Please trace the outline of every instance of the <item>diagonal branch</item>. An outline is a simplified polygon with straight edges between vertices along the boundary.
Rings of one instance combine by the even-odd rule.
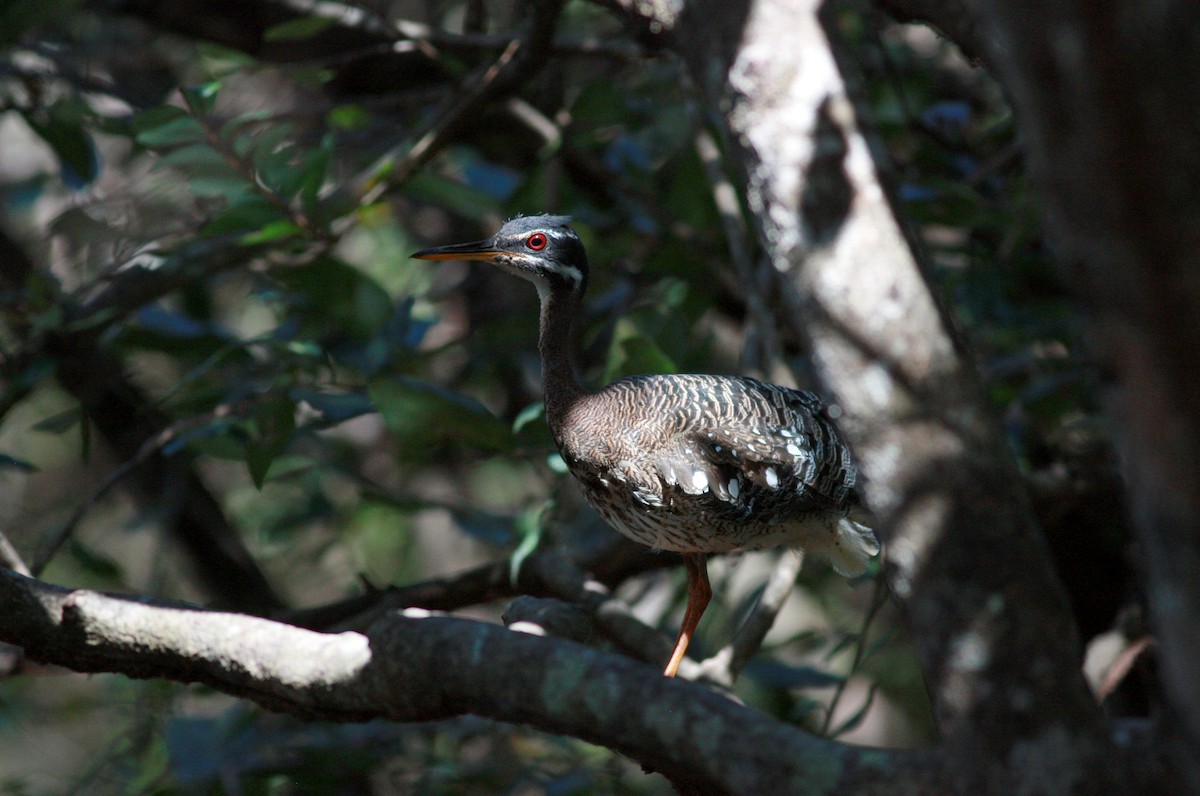
[[[750,613],[731,641],[716,654],[699,665],[705,677],[730,688],[750,659],[758,652],[794,587],[804,559],[804,554],[786,549],[778,555],[772,574]]]
[[[354,197],[359,204],[370,204],[387,189],[403,184],[469,123],[473,115],[488,102],[516,88],[533,75],[551,53],[551,42],[562,10],[563,0],[540,0],[529,7],[529,29],[523,36],[513,39],[494,62],[477,73],[447,99],[442,108],[417,135],[411,145],[407,140],[394,147],[344,185],[330,200],[336,202],[346,195]]]
[[[656,668],[567,641],[510,631],[498,626],[420,612],[383,617],[364,633],[321,634],[258,618],[59,587],[0,571],[0,641],[20,643],[32,658],[86,672],[107,672],[201,683],[287,713],[353,722],[382,716],[396,721],[424,721],[470,713],[570,734],[622,752],[669,777],[677,787],[707,792],[889,794],[948,792],[944,768],[937,752],[866,750],[815,738],[692,683],[663,678]]]

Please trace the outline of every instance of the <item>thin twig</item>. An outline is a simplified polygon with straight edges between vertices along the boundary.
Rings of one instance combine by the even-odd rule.
[[[0,531],[0,564],[28,577],[33,577],[32,573],[20,554],[12,544],[7,535]]]
[[[19,553],[11,543],[6,534],[0,531],[0,564],[26,577],[34,577]],[[23,649],[19,646],[4,643],[0,643],[0,678],[6,677],[19,671],[24,664],[25,658]]]
[[[607,587],[586,575],[570,558],[554,551],[549,551],[535,559],[526,560],[529,574],[554,597],[581,606],[592,615],[600,632],[612,641],[624,652],[645,661],[661,663],[669,657],[670,639],[637,618],[628,604],[612,596]]]
[[[451,98],[440,113],[417,135],[415,143],[403,142],[390,149],[352,179],[330,199],[338,201],[346,194],[356,197],[360,204],[369,204],[375,201],[387,190],[404,183],[450,140],[464,121],[488,100],[518,83],[547,57],[562,5],[562,0],[545,0],[532,5],[530,30],[527,35],[510,41],[498,58]]]
[[[451,136],[460,123],[476,108],[507,65],[512,62],[521,45],[521,40],[512,40],[496,61],[475,80],[466,91],[460,93],[425,129],[411,146],[404,141],[389,150],[347,184],[354,195],[358,195],[360,204],[371,204],[388,189],[403,184],[431,158]]]
[[[839,681],[827,709],[820,734],[828,735],[834,715],[852,675],[856,673],[864,657],[870,625],[886,601],[888,593],[885,586],[885,579],[881,576],[877,576],[874,581],[874,589],[870,608],[864,618],[858,642],[855,646],[854,656],[849,670],[843,679]]]
[[[804,555],[801,551],[783,550],[778,555],[776,565],[759,599],[731,643],[734,653],[730,666],[731,675],[735,678],[751,657],[760,649],[765,638],[793,590],[804,560]]]
[[[751,253],[753,248],[747,235],[738,194],[724,168],[721,152],[713,135],[704,125],[698,125],[693,141],[696,152],[703,166],[724,231],[730,258],[738,285],[746,303],[747,314],[750,321],[744,348],[747,368],[767,377],[771,363],[782,362],[782,350],[775,329],[774,317],[765,299],[764,281],[758,276],[761,269],[756,268]]]
[[[188,431],[205,425],[219,419],[235,416],[244,411],[251,401],[245,401],[234,404],[222,404],[207,414],[190,417],[170,425],[145,440],[134,455],[110,472],[74,510],[46,541],[32,563],[32,572],[39,575],[57,553],[89,511],[117,484],[132,471],[158,453],[167,445]]]
[[[800,551],[783,550],[780,554],[770,577],[762,593],[748,616],[729,643],[717,653],[701,664],[704,678],[731,688],[748,661],[757,653],[792,591],[805,557]]]
[[[625,602],[611,596],[609,586],[651,569],[676,565],[678,557],[650,554],[645,548],[623,539],[614,539],[612,543],[577,558],[558,550],[537,550],[523,562],[515,585],[510,578],[510,562],[504,558],[457,575],[384,590],[371,589],[365,594],[326,606],[285,612],[275,618],[297,626],[328,631],[364,628],[391,612],[414,606],[437,611],[450,611],[522,594],[551,596],[586,609],[600,633],[628,655],[656,664],[666,660],[670,650],[670,639],[639,620]],[[695,679],[696,665],[686,661],[680,672],[689,679]]]

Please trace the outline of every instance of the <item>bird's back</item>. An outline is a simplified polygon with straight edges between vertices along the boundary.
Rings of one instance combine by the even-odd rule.
[[[713,552],[788,544],[825,553],[839,570],[848,574],[860,572],[879,547],[869,529],[847,516],[853,506],[857,470],[846,447],[816,396],[747,378],[699,375],[633,376],[582,397],[551,423],[561,453],[593,506],[616,530],[653,547],[684,552]]]

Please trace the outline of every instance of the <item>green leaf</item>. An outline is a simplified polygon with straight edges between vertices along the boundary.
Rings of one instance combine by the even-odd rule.
[[[244,425],[239,419],[232,417],[222,417],[197,428],[190,429],[166,445],[163,450],[164,454],[170,455],[186,447],[197,452],[223,459],[236,460],[244,460],[247,436]]]
[[[855,645],[859,644],[862,640],[862,635],[857,632],[847,632],[842,634],[838,640],[826,650],[824,657],[827,661],[843,651]]]
[[[254,187],[242,177],[233,172],[229,174],[204,174],[191,177],[188,181],[189,190],[197,196],[208,198],[223,198],[230,202],[236,202],[250,195]]]
[[[773,688],[788,689],[807,689],[831,687],[839,685],[845,681],[845,677],[809,666],[784,664],[767,658],[760,658],[753,661],[747,668],[747,674],[757,682]]]
[[[172,119],[161,125],[140,132],[135,136],[138,143],[149,148],[162,148],[194,143],[201,140],[205,137],[204,127],[195,119],[187,116],[183,116]]]
[[[237,232],[256,232],[280,220],[286,220],[281,209],[263,197],[256,194],[246,194],[233,200],[222,214],[204,228],[204,233],[208,235],[219,235]]]
[[[165,125],[170,122],[188,116],[184,110],[175,106],[167,105],[144,110],[134,116],[130,126],[135,133],[141,133],[155,129]]]
[[[33,426],[35,431],[57,434],[63,433],[75,427],[80,421],[82,417],[82,411],[77,407],[66,411],[61,412],[44,419]]]
[[[510,558],[509,565],[509,580],[514,585],[518,582],[521,567],[526,559],[536,550],[542,538],[544,527],[543,519],[554,504],[553,500],[548,500],[539,507],[526,510],[518,517],[516,525],[518,533],[521,537],[521,542]]]
[[[92,549],[72,537],[67,544],[67,551],[72,559],[88,573],[106,579],[115,579],[121,576],[122,571],[119,565],[114,559],[96,552]]]
[[[31,389],[54,374],[57,368],[57,361],[45,356],[32,361],[9,382],[9,389],[15,392]]]
[[[5,454],[0,454],[0,470],[14,470],[24,473],[30,473],[37,472],[38,468],[31,463]]]
[[[303,309],[308,318],[309,331],[313,334],[325,334],[330,328],[336,329],[339,335],[361,340],[370,338],[386,323],[393,313],[392,300],[379,284],[351,266],[333,257],[326,256],[302,266],[278,270],[275,275],[279,282],[305,299]]]
[[[73,188],[82,187],[93,180],[98,172],[99,164],[90,134],[83,127],[80,113],[61,102],[45,114],[23,113],[24,118],[31,129],[51,147],[60,162],[61,175],[64,183]]]
[[[264,243],[303,234],[304,230],[292,221],[288,219],[282,219],[268,224],[256,231],[242,236],[241,243],[245,245],[251,245]]]
[[[240,50],[209,42],[200,41],[195,44],[196,49],[206,63],[204,64],[209,74],[218,75],[225,75],[244,70],[256,64],[253,56]]]
[[[360,105],[350,104],[339,106],[330,111],[328,117],[329,125],[334,128],[349,132],[354,132],[365,128],[370,122],[372,118],[371,114]]]
[[[629,318],[622,318],[616,325],[607,360],[604,378],[606,383],[625,376],[645,374],[657,374],[678,372],[675,363],[658,345],[655,341],[641,333]]]
[[[358,392],[346,393],[334,393],[306,387],[297,387],[290,392],[291,398],[297,402],[303,402],[321,414],[322,418],[326,423],[335,424],[376,411],[367,395]]]
[[[280,143],[270,150],[264,150],[255,156],[255,167],[259,179],[269,190],[289,198],[295,191],[302,178],[299,149],[294,143],[286,141]]]
[[[467,219],[482,221],[499,211],[499,203],[485,192],[440,176],[429,170],[420,170],[406,184],[406,192],[431,204],[439,205]]]
[[[264,41],[280,41],[304,39],[310,38],[329,28],[336,21],[333,17],[321,16],[305,16],[283,22],[268,28],[263,35]]]
[[[300,167],[300,177],[297,189],[303,205],[308,212],[315,210],[318,198],[325,183],[327,171],[332,158],[333,136],[327,135],[319,146],[309,151],[305,156]]]
[[[197,117],[206,116],[213,111],[217,96],[221,88],[220,80],[214,80],[201,85],[185,87],[181,90],[181,94],[191,113]]]
[[[285,123],[266,127],[252,134],[240,136],[235,144],[235,149],[243,156],[253,153],[253,157],[256,169],[263,169],[262,162],[273,157],[278,157],[281,150],[286,150],[285,157],[290,157],[290,153],[294,148],[294,144],[287,139],[295,132],[293,126]]]
[[[331,155],[332,139],[327,137],[320,145],[304,151],[289,142],[278,147],[271,153],[262,155],[256,159],[260,179],[272,190],[289,200],[300,192],[307,207],[311,206],[324,183]]]
[[[214,172],[232,174],[236,173],[232,165],[221,154],[205,143],[196,143],[179,148],[164,154],[157,159],[154,166],[155,170],[170,167],[179,168],[189,172],[207,174]]]
[[[273,461],[286,449],[291,442],[295,432],[295,404],[290,398],[283,396],[276,400],[270,401],[257,407],[253,419],[251,435],[246,447],[246,462],[249,473],[256,487],[261,490]]]
[[[525,407],[517,416],[513,421],[512,430],[514,434],[518,433],[528,424],[543,417],[545,413],[545,406],[543,402],[535,402]]]
[[[512,437],[508,427],[473,399],[415,379],[381,377],[370,381],[368,392],[372,401],[381,414],[387,426],[398,439],[400,446],[399,455],[411,458],[427,457],[430,452],[451,442],[489,451],[501,451],[511,447]]]
[[[269,109],[254,109],[239,114],[224,123],[220,129],[220,136],[223,138],[228,138],[239,128],[249,124],[254,124],[271,120],[274,116],[274,112]]]

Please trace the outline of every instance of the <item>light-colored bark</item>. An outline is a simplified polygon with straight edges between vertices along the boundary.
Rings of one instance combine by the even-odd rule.
[[[433,720],[470,713],[572,735],[623,752],[683,788],[696,788],[704,792],[818,794],[903,794],[944,793],[948,785],[938,752],[864,750],[807,735],[694,683],[664,678],[659,668],[562,640],[417,610],[386,615],[364,632],[324,634],[254,617],[53,586],[0,569],[0,640],[22,644],[30,658],[86,672],[112,672],[198,683],[253,700],[269,708],[306,717],[354,722],[382,716],[397,721]]]

